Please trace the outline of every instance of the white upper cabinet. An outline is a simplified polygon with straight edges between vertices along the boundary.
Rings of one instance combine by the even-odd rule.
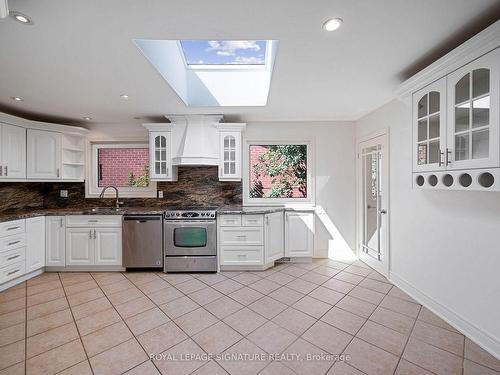
[[[0,179],[24,179],[26,176],[26,129],[21,127],[5,124],[0,124]]]
[[[246,124],[231,123],[221,123],[217,125],[219,132],[219,180],[224,181],[241,181],[242,177],[242,133],[246,126]]]
[[[413,132],[414,136],[413,149],[413,163],[414,171],[426,171],[440,169],[444,168],[445,163],[444,159],[446,150],[446,78],[443,78],[413,94]]]
[[[449,122],[448,147],[450,152],[448,168],[455,169],[482,168],[492,168],[499,167],[499,86],[500,48],[483,56],[459,69],[448,76],[448,100]]]
[[[172,145],[171,138],[171,131],[153,131],[149,133],[150,173],[151,179],[156,180],[172,180],[172,162],[171,149]]]
[[[61,178],[61,154],[62,134],[55,132],[41,130],[27,129],[27,175],[28,179],[45,179],[56,180]]]

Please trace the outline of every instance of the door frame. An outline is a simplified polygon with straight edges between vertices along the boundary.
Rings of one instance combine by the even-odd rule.
[[[384,128],[364,136],[356,138],[356,222],[356,255],[360,260],[360,242],[362,238],[363,223],[362,202],[363,202],[362,191],[362,178],[361,147],[361,143],[380,137],[384,137],[385,144],[386,146],[383,161],[385,167],[384,170],[388,172],[384,175],[385,190],[386,194],[384,207],[387,212],[385,215],[386,217],[386,234],[385,239],[386,261],[381,270],[385,272],[384,276],[388,279],[390,279],[390,239],[390,153],[390,145],[389,128]]]

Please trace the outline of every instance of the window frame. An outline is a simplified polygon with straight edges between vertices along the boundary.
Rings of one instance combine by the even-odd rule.
[[[98,141],[94,142],[90,142],[89,162],[87,164],[87,178],[85,179],[86,193],[86,198],[98,198],[103,188],[98,186],[98,166],[97,164],[98,150],[104,148],[145,148],[149,150],[149,144],[146,142],[115,142]],[[121,198],[156,198],[157,192],[157,182],[150,180],[149,187],[117,187]],[[115,191],[112,189],[108,189],[105,193],[104,198],[115,198]]]
[[[289,207],[305,205],[315,205],[315,178],[314,161],[315,149],[314,141],[309,139],[307,140],[302,139],[298,140],[276,140],[264,139],[266,140],[244,139],[244,145],[242,165],[243,181],[243,204],[251,206],[280,206]],[[307,198],[252,198],[249,196],[250,190],[250,167],[249,163],[250,159],[250,145],[306,145],[307,149]]]

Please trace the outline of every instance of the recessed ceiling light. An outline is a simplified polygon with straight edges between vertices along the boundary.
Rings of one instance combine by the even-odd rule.
[[[18,22],[25,25],[32,25],[33,23],[33,21],[27,16],[19,12],[12,11],[9,13],[12,18]]]
[[[16,101],[23,101],[25,100],[21,97],[15,96],[10,98],[13,100]]]
[[[323,25],[323,29],[327,31],[333,31],[339,29],[343,22],[344,21],[340,18],[334,18],[326,21]]]
[[[92,119],[92,117],[91,117],[86,116],[82,118],[87,121],[91,121]]]
[[[121,94],[120,97],[121,98],[125,100],[129,99],[129,95],[125,94]]]

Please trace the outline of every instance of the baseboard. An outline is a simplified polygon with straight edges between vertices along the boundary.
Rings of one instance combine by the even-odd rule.
[[[43,267],[37,270],[36,270],[24,275],[17,278],[4,283],[0,285],[0,291],[2,291],[19,284],[25,281],[41,274],[45,272]]]
[[[418,302],[423,305],[470,339],[497,358],[500,359],[500,342],[497,338],[493,337],[467,320],[422,292],[404,279],[393,272],[390,272],[390,281]]]

